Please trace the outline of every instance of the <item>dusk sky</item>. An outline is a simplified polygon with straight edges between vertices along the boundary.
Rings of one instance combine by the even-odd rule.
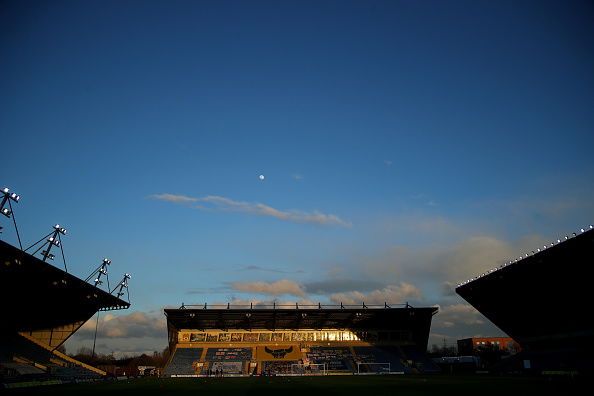
[[[112,285],[130,272],[131,309],[101,316],[98,352],[134,353],[164,349],[168,339],[163,308],[184,304],[266,302],[439,305],[431,330],[430,345],[475,336],[499,336],[503,333],[453,292],[456,284],[594,222],[594,3],[586,1],[107,1],[5,1],[0,4],[0,129],[2,140],[1,184],[22,195],[14,213],[25,248],[60,224],[69,229],[62,241],[69,271],[84,280],[106,257],[112,260],[109,272]],[[69,352],[92,345],[94,318],[65,345]],[[3,239],[17,245],[11,220],[2,217]],[[53,264],[62,267],[59,254]]]

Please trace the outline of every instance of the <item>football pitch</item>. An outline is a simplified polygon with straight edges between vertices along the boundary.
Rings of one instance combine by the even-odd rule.
[[[501,396],[524,395],[564,395],[579,394],[578,389],[591,385],[591,380],[586,384],[565,378],[559,378],[469,375],[465,376],[403,376],[391,375],[389,376],[336,376],[314,377],[255,377],[233,378],[146,378],[109,382],[57,385],[18,389],[5,391],[7,395],[33,394],[38,395],[102,395],[106,396],[125,395],[210,395],[233,396],[247,395],[270,396],[312,396],[316,395],[367,396],[397,395],[401,396],[416,395],[455,396],[466,395],[483,396],[494,395]]]

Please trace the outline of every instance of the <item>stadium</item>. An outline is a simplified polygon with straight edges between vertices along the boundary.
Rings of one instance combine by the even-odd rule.
[[[380,307],[368,306],[287,306],[207,307],[182,306],[178,309],[166,309],[168,336],[172,356],[164,372],[168,376],[229,375],[302,375],[387,373],[425,373],[438,371],[436,365],[425,356],[432,316],[437,312],[437,308],[414,308],[408,305],[400,307],[391,307],[386,304]]]
[[[408,304],[358,305],[272,305],[252,304],[248,306],[183,305],[177,309],[165,309],[169,350],[169,357],[158,378],[139,379],[135,382],[105,381],[120,379],[101,369],[77,360],[60,351],[60,347],[98,312],[129,309],[128,274],[110,290],[107,268],[111,262],[107,259],[84,280],[69,274],[64,259],[64,271],[45,261],[55,258],[50,248],[61,248],[61,235],[67,234],[65,229],[56,224],[50,233],[25,250],[0,241],[0,293],[5,314],[0,326],[0,365],[3,389],[15,392],[33,387],[38,394],[66,394],[70,393],[102,394],[109,392],[148,394],[160,389],[196,391],[227,391],[239,394],[247,387],[260,394],[301,394],[305,391],[360,395],[362,389],[374,389],[385,395],[398,388],[405,394],[416,393],[419,380],[432,383],[426,388],[434,392],[451,385],[457,387],[456,395],[465,390],[475,392],[491,380],[491,390],[502,392],[509,388],[537,390],[540,394],[557,388],[517,378],[489,380],[449,377],[426,355],[428,339],[436,307],[414,307]],[[594,333],[580,304],[566,305],[547,292],[562,287],[564,291],[577,290],[573,295],[577,300],[591,275],[592,247],[594,232],[590,229],[572,237],[458,286],[457,292],[522,345],[521,355],[509,360],[505,372],[517,370],[517,361],[530,362],[527,372],[541,374],[560,369],[582,374],[591,374],[591,347],[582,348]],[[572,263],[577,271],[553,271],[559,262]],[[525,292],[528,281],[532,286],[530,295]],[[280,377],[272,382],[261,380],[272,377]],[[293,383],[283,382],[282,378],[292,378]],[[106,280],[107,290],[100,288]],[[27,252],[39,244],[36,251]]]

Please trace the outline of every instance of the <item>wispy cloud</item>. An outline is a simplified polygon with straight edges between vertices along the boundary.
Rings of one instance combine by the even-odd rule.
[[[250,265],[248,266],[243,268],[240,270],[249,271],[263,271],[267,272],[286,273],[304,273],[305,271],[301,269],[290,271],[272,268],[268,268],[262,267],[255,265]]]
[[[292,176],[292,178],[296,180],[300,180],[304,179],[304,176],[298,173],[294,173]]]
[[[168,201],[176,203],[185,203],[194,202],[198,200],[197,198],[193,198],[182,195],[166,194],[155,194],[150,196],[153,197],[151,198]]]
[[[270,283],[261,281],[251,282],[244,282],[242,281],[232,282],[231,285],[234,290],[250,293],[269,295],[281,295],[286,294],[293,295],[297,297],[305,297],[305,293],[302,287],[297,283],[293,281],[285,279]]]
[[[344,220],[333,214],[327,214],[317,211],[307,212],[299,210],[280,210],[258,202],[237,201],[229,198],[211,195],[202,197],[188,197],[183,195],[165,194],[153,194],[150,198],[167,201],[179,204],[189,204],[193,208],[204,210],[224,211],[239,212],[253,215],[271,217],[281,220],[299,223],[305,223],[324,226],[334,226],[351,227],[352,223]]]

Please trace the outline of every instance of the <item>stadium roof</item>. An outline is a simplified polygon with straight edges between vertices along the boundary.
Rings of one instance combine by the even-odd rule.
[[[589,316],[590,300],[589,292],[594,274],[594,230],[590,227],[542,248],[513,262],[490,271],[457,287],[456,292],[507,334],[520,343],[523,349],[532,348],[546,348],[554,345],[563,346],[577,346],[589,343],[594,334],[594,326]]]
[[[327,308],[321,305],[314,306],[280,307],[267,308],[257,307],[234,308],[229,307],[197,308],[164,309],[170,331],[172,327],[177,330],[187,329],[208,330],[213,329],[228,330],[232,329],[255,330],[264,330],[291,329],[295,330],[310,329],[332,329],[365,330],[377,329],[382,330],[410,330],[418,336],[417,342],[426,342],[432,317],[438,311],[437,307],[415,308],[408,305],[397,308],[393,308],[386,306],[377,307],[349,306]]]
[[[3,306],[3,316],[0,322],[0,331],[29,331],[53,328],[78,321],[85,321],[92,317],[98,310],[108,310],[125,309],[129,307],[129,303],[106,292],[7,243],[0,241],[0,296]]]

